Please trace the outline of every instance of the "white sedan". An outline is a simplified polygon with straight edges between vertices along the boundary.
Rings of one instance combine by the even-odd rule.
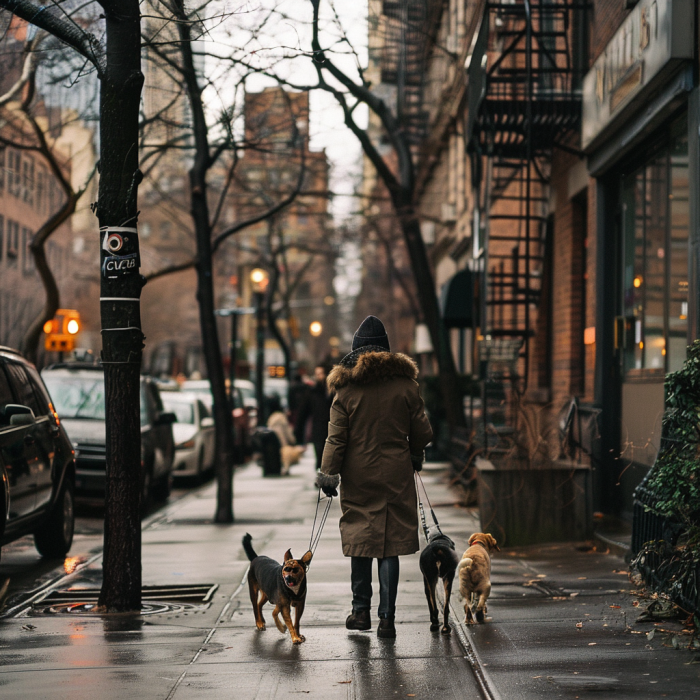
[[[195,394],[186,392],[162,392],[161,397],[166,411],[174,413],[178,419],[172,426],[175,445],[175,453],[173,471],[174,477],[199,476],[214,465],[215,441],[214,421],[205,405]]]

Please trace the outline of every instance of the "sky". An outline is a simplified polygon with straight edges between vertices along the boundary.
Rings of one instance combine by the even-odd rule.
[[[235,56],[258,67],[271,69],[278,75],[297,85],[313,85],[317,80],[315,68],[308,54],[311,44],[310,26],[312,11],[310,0],[258,0],[241,3],[222,2],[222,15],[234,11],[235,17],[230,16],[217,27],[212,20],[208,50],[219,53],[233,52]],[[357,190],[361,169],[361,149],[356,139],[343,123],[343,113],[331,94],[318,90],[311,92],[310,136],[312,149],[325,149],[331,165],[331,191],[348,195]],[[356,62],[365,67],[367,60],[367,1],[340,0],[337,4],[322,0],[321,8],[322,26],[321,39],[323,46],[335,48],[334,62],[351,76],[357,79]],[[338,196],[332,203],[332,213],[337,224],[346,221],[358,204],[354,197]],[[260,74],[247,77],[246,86],[249,91],[258,91],[277,83],[273,78]],[[358,109],[357,120],[364,127],[367,122],[366,110]],[[349,41],[343,41],[343,32]]]

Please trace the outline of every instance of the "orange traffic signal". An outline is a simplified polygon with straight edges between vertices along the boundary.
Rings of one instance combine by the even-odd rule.
[[[72,309],[58,309],[54,318],[46,322],[43,329],[46,335],[45,342],[45,348],[47,351],[60,352],[72,351],[75,346],[75,337],[81,329],[80,313],[76,310]]]

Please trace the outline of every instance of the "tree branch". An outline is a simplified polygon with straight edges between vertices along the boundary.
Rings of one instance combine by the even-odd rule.
[[[51,13],[46,5],[39,5],[29,0],[0,0],[0,7],[5,9],[37,27],[44,30],[75,50],[95,66],[101,78],[106,68],[106,64],[103,47],[97,38],[92,34],[84,31],[76,23],[68,21]]]

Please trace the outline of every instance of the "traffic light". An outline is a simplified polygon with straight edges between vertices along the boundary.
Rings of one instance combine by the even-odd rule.
[[[54,318],[46,322],[43,330],[46,335],[45,342],[45,350],[55,352],[69,352],[73,350],[75,346],[75,338],[77,334],[81,329],[80,315],[77,310],[69,309],[58,309]]]

